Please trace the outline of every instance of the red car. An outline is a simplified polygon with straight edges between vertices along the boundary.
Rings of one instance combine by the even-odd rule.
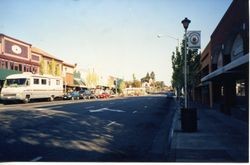
[[[105,92],[100,94],[99,93],[98,98],[109,98],[110,96],[111,95]]]

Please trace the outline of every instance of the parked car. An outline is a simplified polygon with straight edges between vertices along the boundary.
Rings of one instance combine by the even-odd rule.
[[[63,96],[63,99],[66,100],[79,100],[80,99],[80,95],[79,91],[74,91],[69,93],[68,93]]]
[[[80,98],[85,99],[87,99],[96,98],[95,94],[91,91],[88,89],[84,90],[78,92],[80,93]]]
[[[106,92],[104,92],[100,94],[99,93],[98,98],[109,98],[110,96],[111,95]]]

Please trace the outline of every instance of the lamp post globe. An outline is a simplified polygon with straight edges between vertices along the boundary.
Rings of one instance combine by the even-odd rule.
[[[188,27],[191,22],[191,20],[189,20],[186,16],[184,20],[183,19],[181,23],[182,23],[185,30],[187,30]]]

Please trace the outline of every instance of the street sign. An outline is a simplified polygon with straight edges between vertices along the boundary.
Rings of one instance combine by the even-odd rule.
[[[187,44],[189,49],[200,49],[201,45],[201,31],[188,31],[187,34],[187,39],[188,37]]]

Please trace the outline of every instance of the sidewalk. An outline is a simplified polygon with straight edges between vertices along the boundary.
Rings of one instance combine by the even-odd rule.
[[[206,108],[199,105],[195,105],[194,107],[197,107],[198,117],[198,132],[188,133],[182,132],[181,128],[180,113],[180,109],[179,107],[177,113],[175,116],[175,123],[174,132],[171,144],[171,149],[169,155],[169,161],[172,162],[249,162],[249,154],[248,152],[249,148],[248,141],[249,143],[248,123],[239,120],[212,109]]]

